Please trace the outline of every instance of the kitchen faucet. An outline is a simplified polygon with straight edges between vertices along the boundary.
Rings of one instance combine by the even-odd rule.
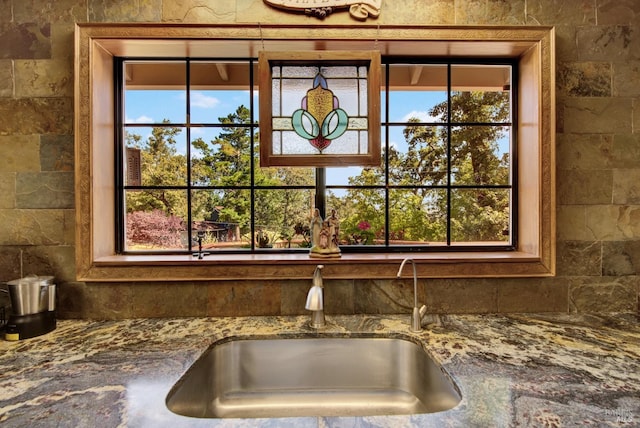
[[[426,312],[426,306],[422,305],[419,309],[418,305],[417,288],[417,278],[416,265],[413,259],[405,258],[402,262],[397,273],[397,278],[401,278],[401,274],[404,267],[407,262],[411,262],[413,269],[414,300],[414,305],[411,317],[411,325],[410,327],[411,331],[418,332],[422,330],[421,322]]]
[[[306,302],[305,309],[312,311],[311,318],[311,327],[318,329],[323,327],[326,325],[325,321],[323,299],[323,281],[321,271],[324,266],[322,265],[317,265],[313,274],[312,285],[308,293]]]

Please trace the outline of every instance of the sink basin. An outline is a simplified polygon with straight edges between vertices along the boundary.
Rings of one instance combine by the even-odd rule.
[[[166,399],[167,407],[173,412],[185,416],[205,418],[258,418],[314,416],[362,416],[430,413],[447,410],[457,405],[461,399],[460,393],[449,377],[421,346],[408,340],[376,337],[330,338],[253,339],[224,340],[214,344],[193,364],[171,390]]]

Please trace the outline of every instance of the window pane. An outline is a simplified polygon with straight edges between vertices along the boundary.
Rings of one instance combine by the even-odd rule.
[[[389,128],[392,141],[389,156],[389,180],[392,185],[445,185],[447,181],[447,146],[446,127],[434,126],[393,126]]]
[[[452,127],[451,150],[452,174],[452,182],[457,185],[506,185],[510,183],[509,136],[509,127],[483,126]]]
[[[211,186],[220,185],[219,176],[216,171],[215,159],[220,156],[219,151],[219,146],[212,144],[220,136],[220,128],[203,127],[191,128],[191,141],[190,164],[192,169],[191,174],[192,185],[197,186]]]
[[[357,186],[372,185],[382,185],[384,182],[384,173],[381,168],[365,168],[354,166],[350,167],[331,167],[326,168],[326,184],[330,186],[332,185],[341,186],[353,185]]]
[[[283,168],[273,167],[267,168],[258,168],[255,173],[256,175],[256,187],[267,186],[306,186],[315,187],[315,168],[281,167]]]
[[[225,123],[228,115],[236,111],[239,106],[250,107],[250,83],[249,62],[211,61],[209,62],[191,62],[190,67],[190,122],[194,124],[217,123]]]
[[[186,67],[184,61],[164,62],[145,62],[127,61],[125,65],[124,120],[125,124],[148,123],[175,123],[182,124],[186,123]]]
[[[255,215],[256,247],[263,248],[282,248],[307,247],[308,235],[299,232],[309,226],[311,219],[310,214],[314,208],[313,191],[304,189],[268,189],[255,191]]]
[[[346,195],[342,200],[343,205],[330,207],[336,209],[341,222],[340,227],[341,229],[340,240],[341,245],[363,245],[384,244],[385,220],[385,194],[384,189],[349,189]]]
[[[198,230],[203,234],[203,249],[226,249],[249,248],[250,243],[243,234],[249,230],[246,220],[246,203],[243,203],[243,198],[248,198],[249,194],[245,191],[219,189],[221,190],[192,190],[192,227],[194,242],[193,248],[197,248]]]
[[[389,235],[390,243],[396,245],[410,245],[439,244],[446,243],[446,189],[423,189],[391,189],[389,195],[390,228]]]
[[[202,190],[192,190],[192,217],[195,222],[204,222],[196,224],[194,228],[200,227],[209,233],[208,248],[231,249],[250,249],[251,243],[250,233],[251,205],[251,192],[247,189],[228,189]]]
[[[389,69],[389,121],[402,123],[412,121],[425,123],[446,121],[447,85],[447,67],[443,65],[401,64],[390,64]]]
[[[380,95],[381,110],[381,114],[380,119],[381,117],[381,123],[387,123],[388,119],[386,115],[387,110],[386,109],[386,92],[382,91]]]
[[[125,132],[125,148],[140,149],[141,186],[185,186],[187,177],[186,136],[185,129],[177,127],[126,127]]]
[[[186,222],[187,214],[187,204],[186,191],[181,191],[162,189],[149,189],[145,190],[126,190],[126,250],[131,251],[158,251],[188,249],[187,240]]]
[[[452,86],[451,106],[452,122],[493,123],[509,122],[511,114],[510,109],[511,66],[498,65],[453,65],[451,70]]]
[[[193,185],[208,186],[249,186],[251,181],[251,128],[230,126],[219,128],[192,128],[191,158],[192,180]]]
[[[451,195],[451,242],[482,245],[499,244],[503,245],[509,243],[510,225],[509,221],[510,191],[506,189],[453,189]]]

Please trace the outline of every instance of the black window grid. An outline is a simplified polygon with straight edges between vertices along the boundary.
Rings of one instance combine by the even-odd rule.
[[[125,190],[148,189],[185,190],[189,206],[187,224],[192,225],[191,199],[193,190],[249,190],[251,195],[250,204],[251,208],[250,236],[254,238],[257,232],[255,218],[255,192],[259,190],[307,190],[315,192],[315,204],[324,219],[327,210],[326,201],[328,190],[375,189],[383,191],[385,196],[385,233],[384,244],[363,246],[353,245],[341,246],[342,253],[434,252],[514,251],[517,246],[517,213],[518,205],[517,180],[517,129],[514,125],[517,121],[517,62],[504,59],[472,58],[459,59],[445,58],[418,58],[382,57],[382,66],[385,71],[385,114],[380,118],[384,143],[383,167],[385,171],[383,184],[370,186],[346,185],[326,185],[326,168],[315,168],[315,185],[295,186],[261,186],[254,183],[256,163],[250,165],[251,185],[229,186],[198,186],[192,184],[191,165],[187,161],[187,184],[183,186],[127,186],[124,180],[123,162],[124,152],[124,132],[127,128],[142,127],[186,128],[187,159],[191,159],[191,128],[222,128],[230,125],[219,123],[190,123],[190,74],[189,69],[191,62],[214,61],[246,61],[249,67],[250,80],[249,87],[249,107],[251,120],[249,124],[234,124],[233,127],[249,129],[251,141],[250,155],[252,160],[256,153],[256,134],[259,127],[254,96],[256,81],[253,70],[258,58],[132,58],[118,57],[114,62],[116,80],[115,91],[115,119],[116,134],[115,148],[116,224],[116,246],[118,254],[191,254],[198,248],[191,225],[187,229],[188,249],[167,251],[127,251],[125,240]],[[430,185],[395,185],[390,183],[387,158],[389,151],[389,133],[392,126],[407,126],[408,122],[393,122],[389,120],[389,68],[391,64],[447,65],[447,90],[448,120],[444,122],[411,122],[411,126],[447,127],[447,183]],[[124,124],[124,63],[130,61],[179,61],[185,63],[186,82],[185,87],[186,97],[185,104],[187,121],[183,123],[160,123]],[[452,184],[451,159],[451,129],[459,126],[488,126],[511,127],[510,148],[510,182],[506,184],[482,185]],[[511,67],[510,114],[511,120],[504,122],[451,122],[451,69],[453,65],[503,65]],[[451,238],[451,189],[505,189],[510,191],[509,229],[509,241],[503,245],[453,245]],[[402,189],[445,190],[447,195],[447,217],[446,244],[390,245],[390,191]],[[262,249],[257,246],[253,238],[249,249],[216,250],[216,253],[306,253],[309,249],[299,248]]]

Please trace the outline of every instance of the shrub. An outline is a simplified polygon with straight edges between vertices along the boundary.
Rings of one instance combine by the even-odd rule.
[[[127,245],[141,245],[165,248],[177,248],[182,246],[181,238],[186,228],[181,218],[172,215],[168,215],[159,209],[152,211],[139,211],[128,213],[126,223]]]

